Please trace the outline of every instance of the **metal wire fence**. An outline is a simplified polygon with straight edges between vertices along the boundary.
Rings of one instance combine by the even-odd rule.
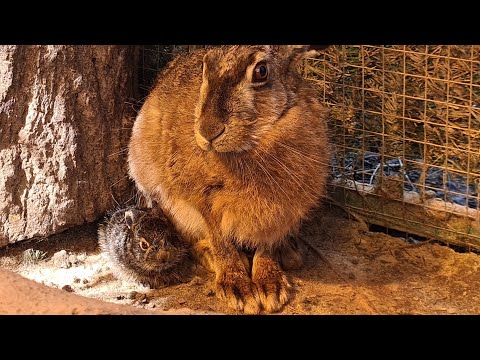
[[[305,76],[316,83],[325,103],[331,108],[330,125],[335,151],[333,165],[335,196],[347,207],[372,223],[473,248],[480,248],[480,217],[479,213],[480,159],[480,46],[429,45],[425,46],[334,46],[315,59],[310,59],[304,69]]]

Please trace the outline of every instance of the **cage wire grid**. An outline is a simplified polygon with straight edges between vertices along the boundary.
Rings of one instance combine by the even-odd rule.
[[[468,45],[343,45],[332,46],[314,58],[308,59],[300,70],[304,77],[316,84],[321,99],[330,110],[328,120],[330,136],[334,152],[332,163],[332,200],[371,223],[476,250],[480,247],[480,46]],[[200,45],[152,45],[142,47],[139,74],[139,86],[143,95],[147,94],[158,73],[176,52],[192,50]]]

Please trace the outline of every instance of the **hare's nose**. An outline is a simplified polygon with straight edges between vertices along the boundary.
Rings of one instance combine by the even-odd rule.
[[[202,137],[207,141],[211,143],[211,142],[217,138],[222,135],[225,130],[225,127],[223,123],[205,118],[201,123],[199,129],[199,131]]]
[[[195,138],[198,146],[205,151],[209,151],[212,150],[212,141],[220,137],[225,132],[225,128],[222,124],[222,127],[215,130],[216,131],[211,131],[207,132],[200,127],[199,131],[195,133]]]
[[[167,261],[169,258],[169,252],[164,250],[159,250],[156,255],[157,260],[162,263]]]

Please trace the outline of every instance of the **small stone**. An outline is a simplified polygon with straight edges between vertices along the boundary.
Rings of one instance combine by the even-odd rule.
[[[62,288],[62,290],[64,290],[68,292],[74,292],[74,289],[69,285],[64,285]]]
[[[121,300],[125,299],[125,296],[121,295],[120,295],[116,297],[117,300]]]
[[[351,258],[351,263],[355,265],[357,265],[359,263],[358,259],[354,258],[352,260]]]
[[[88,279],[84,279],[83,278],[82,283],[85,284],[89,283],[89,280]]]
[[[301,306],[302,304],[302,309],[305,311],[309,311],[313,308],[312,307],[309,303],[302,303]]]
[[[51,260],[54,265],[59,268],[69,268],[71,267],[71,263],[69,262],[69,258],[66,251],[64,250],[60,250],[62,251],[57,252],[53,255]]]
[[[68,256],[68,260],[71,265],[76,265],[78,264],[78,260],[75,254],[71,254]]]
[[[196,276],[190,281],[190,285],[197,286],[202,284],[203,283],[202,279],[198,276]]]
[[[181,305],[186,303],[186,300],[182,298],[177,300],[178,304],[180,304]]]
[[[85,262],[86,258],[87,258],[86,254],[81,254],[77,255],[77,260],[81,262]]]
[[[453,314],[457,312],[457,309],[453,308],[448,308],[447,311],[448,314]]]
[[[398,261],[393,255],[389,254],[385,254],[378,257],[378,260],[383,263],[386,264],[394,264],[398,263]]]
[[[149,302],[146,294],[145,293],[141,293],[136,291],[133,291],[129,293],[128,297],[129,299],[139,303],[146,304]]]
[[[207,290],[206,288],[205,294],[207,297],[211,297],[215,295],[215,291],[214,293],[213,289],[209,288]]]
[[[319,299],[317,295],[314,295],[306,297],[303,301],[304,304],[311,304],[315,305],[318,304],[319,300]]]
[[[421,300],[417,297],[413,297],[413,298],[414,301],[418,301]]]
[[[80,283],[81,279],[77,277],[74,277],[73,282],[76,283]]]

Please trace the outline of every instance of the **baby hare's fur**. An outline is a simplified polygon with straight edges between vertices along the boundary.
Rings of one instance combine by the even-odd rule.
[[[137,281],[152,288],[156,288],[184,281],[190,274],[190,262],[188,245],[182,241],[174,227],[160,209],[139,209],[135,207],[129,207],[116,210],[106,217],[105,221],[99,225],[98,232],[99,245],[103,255],[109,263],[115,277],[125,281]]]
[[[288,301],[288,282],[276,256],[278,250],[296,230],[309,211],[319,204],[325,190],[330,155],[325,120],[325,110],[319,102],[315,89],[299,75],[298,64],[309,52],[309,46],[229,46],[215,47],[177,56],[160,75],[156,85],[148,96],[135,121],[129,146],[129,171],[139,190],[149,199],[158,201],[184,237],[193,243],[201,243],[203,250],[207,249],[216,275],[217,295],[234,309],[248,313],[258,313],[262,307],[269,312],[279,311]],[[238,251],[240,247],[255,249],[251,271],[246,268]]]

